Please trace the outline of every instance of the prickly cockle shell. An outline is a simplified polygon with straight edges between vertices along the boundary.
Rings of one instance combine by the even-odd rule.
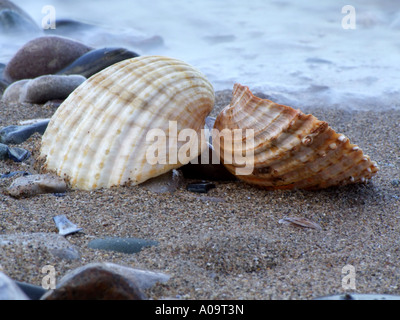
[[[200,154],[204,146],[195,139],[176,141],[177,135],[184,129],[190,129],[200,137],[207,116],[214,106],[214,91],[212,86],[203,74],[185,62],[170,58],[158,56],[142,56],[117,63],[92,76],[81,85],[65,100],[52,117],[47,129],[42,138],[41,157],[45,158],[44,169],[55,172],[68,180],[72,188],[87,190],[124,184],[128,182],[132,184],[138,184],[189,162]],[[149,161],[148,153],[160,137],[158,153],[164,150],[167,157],[166,161]],[[178,152],[183,145],[192,151],[189,158],[181,161],[176,155],[172,155],[169,151]],[[166,145],[162,145],[162,135],[153,135],[151,140],[147,135],[152,129],[165,134]],[[170,141],[177,142],[175,148]]]
[[[245,164],[235,162],[235,158],[231,156],[232,161],[226,161],[227,156],[235,152],[234,148],[235,143],[239,143],[241,149],[241,155],[252,155],[252,164],[248,174],[236,175],[242,180],[248,183],[269,189],[281,188],[286,189],[298,188],[311,189],[316,189],[361,182],[365,182],[373,176],[378,170],[377,164],[371,161],[358,146],[351,144],[346,136],[337,133],[325,122],[287,106],[277,104],[269,100],[259,98],[253,95],[248,87],[239,84],[235,84],[231,103],[219,114],[214,125],[217,132],[221,132],[225,129],[232,131],[239,129],[252,129],[254,134],[246,137],[251,137],[252,143],[247,143],[243,133],[238,139],[232,133],[232,143],[222,142],[221,135],[213,139],[213,146],[218,149],[221,160],[230,172],[234,174]]]

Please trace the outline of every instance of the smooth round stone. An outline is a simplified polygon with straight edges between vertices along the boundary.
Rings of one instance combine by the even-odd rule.
[[[167,193],[172,193],[181,187],[184,183],[184,179],[182,173],[179,171],[174,169],[159,176],[150,179],[140,184],[140,186],[154,193],[160,193],[158,194]]]
[[[18,103],[20,99],[21,94],[24,87],[29,81],[28,79],[23,79],[25,80],[20,80],[13,83],[6,88],[3,94],[2,99],[5,103]]]
[[[31,40],[19,49],[6,66],[4,73],[4,78],[9,81],[13,82],[18,80],[27,79],[32,79],[44,75],[56,73],[70,64],[78,58],[93,49],[77,41],[68,38],[56,36],[45,36]]]
[[[44,75],[31,80],[22,87],[19,101],[25,103],[43,104],[51,100],[65,99],[81,84],[87,79],[80,75]]]
[[[26,12],[16,5],[10,1],[6,0],[0,0],[0,32],[4,34],[29,33],[27,34],[37,33],[41,32],[40,28],[30,16]]]
[[[87,78],[104,69],[116,63],[127,59],[134,58],[140,56],[136,53],[123,48],[101,48],[99,49],[93,50],[85,54],[79,58],[71,64],[62,70],[57,73],[60,74],[68,75],[72,74],[79,74]]]
[[[94,263],[73,270],[66,274],[58,283],[56,289],[50,290],[41,297],[41,300],[144,300],[146,297],[136,282],[136,279],[119,271],[120,267],[116,269],[109,266],[112,264]]]
[[[48,174],[38,174],[34,175],[23,176],[16,178],[10,186],[6,190],[9,195],[15,198],[25,198],[34,196],[39,194],[50,193],[62,193],[66,192],[67,187],[65,181],[61,178],[57,176]]]
[[[90,241],[88,245],[89,248],[102,250],[113,251],[130,254],[137,253],[141,251],[145,247],[153,246],[154,245],[158,245],[158,242],[154,241],[135,238],[130,238],[108,237],[110,238],[97,239]]]

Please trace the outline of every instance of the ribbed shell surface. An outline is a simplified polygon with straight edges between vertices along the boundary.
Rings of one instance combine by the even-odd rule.
[[[161,56],[145,56],[122,61],[113,65],[89,78],[70,95],[55,112],[42,139],[41,155],[45,160],[44,168],[68,179],[73,188],[89,190],[128,183],[137,184],[176,168],[185,163],[149,164],[146,158],[146,151],[153,142],[145,138],[150,129],[160,129],[168,136],[169,121],[176,121],[178,134],[181,129],[192,129],[200,135],[207,116],[214,106],[214,90],[203,74],[185,62]],[[177,150],[184,143],[178,141]],[[197,157],[201,149],[192,158]]]
[[[240,179],[248,183],[269,189],[280,188],[290,189],[295,188],[316,189],[368,181],[378,170],[377,164],[364,154],[358,146],[351,144],[346,136],[337,133],[325,122],[287,106],[277,104],[269,100],[255,97],[248,88],[237,83],[234,88],[232,101],[217,117],[214,127],[220,132],[225,129],[254,129],[254,144],[247,144],[244,133],[241,141],[235,141],[242,145],[243,153],[254,154],[253,169],[252,173],[248,175],[237,175]],[[224,164],[231,173],[235,174],[237,168],[244,167],[233,162],[227,164],[223,156],[233,152],[234,138],[232,134],[233,144],[225,144],[222,139],[212,142],[218,148],[221,159]]]

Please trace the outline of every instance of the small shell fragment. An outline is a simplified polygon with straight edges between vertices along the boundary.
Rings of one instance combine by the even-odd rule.
[[[59,230],[59,234],[64,236],[81,231],[82,230],[84,230],[82,228],[78,228],[75,224],[68,220],[66,216],[64,215],[58,215],[53,218],[54,222],[55,222],[56,226]]]
[[[306,218],[300,217],[286,217],[284,218],[279,220],[278,223],[283,224],[288,224],[293,225],[298,227],[311,228],[319,230],[322,230],[321,226],[318,224]]]

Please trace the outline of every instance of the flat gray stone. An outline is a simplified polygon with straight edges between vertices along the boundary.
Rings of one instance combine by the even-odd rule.
[[[93,240],[88,243],[88,247],[94,249],[98,249],[103,250],[120,252],[130,254],[140,252],[143,248],[151,246],[158,245],[158,242],[149,240],[134,238],[107,237],[109,238],[101,238]]]
[[[0,143],[7,144],[19,144],[25,141],[31,137],[34,133],[38,133],[43,135],[46,129],[50,119],[44,119],[33,124],[23,125],[13,125],[1,128],[0,131]]]

